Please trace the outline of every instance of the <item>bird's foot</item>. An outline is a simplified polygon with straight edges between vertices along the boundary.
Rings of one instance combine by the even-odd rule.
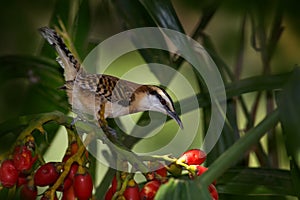
[[[117,135],[117,134],[116,130],[115,130],[107,125],[102,125],[101,127],[103,131],[107,137],[107,138],[112,139],[114,140],[118,138]]]
[[[77,123],[75,122],[81,121],[85,121],[81,119],[81,118],[77,116],[74,118],[73,119],[71,123],[72,127],[73,126]]]

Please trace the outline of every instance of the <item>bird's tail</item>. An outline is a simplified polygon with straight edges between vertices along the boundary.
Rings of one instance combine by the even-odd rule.
[[[48,42],[51,45],[55,48],[59,56],[58,56],[57,60],[60,65],[64,68],[64,72],[65,80],[68,81],[73,81],[76,77],[76,76],[80,69],[80,64],[79,62],[70,51],[67,47],[63,40],[58,34],[56,31],[47,27],[43,27],[39,29],[39,30],[41,34]]]

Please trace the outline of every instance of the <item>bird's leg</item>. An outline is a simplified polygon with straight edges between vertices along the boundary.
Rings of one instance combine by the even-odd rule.
[[[107,136],[111,135],[107,133],[109,133],[108,128],[109,130],[107,120],[105,118],[105,104],[100,104],[100,110],[98,112],[99,117],[98,120],[99,125]]]
[[[107,122],[105,118],[105,104],[100,104],[100,109],[98,115],[99,113],[99,117],[98,122],[100,126],[102,129],[106,127],[107,126]]]
[[[99,125],[108,138],[112,138],[110,137],[116,138],[116,131],[108,126],[107,120],[105,118],[105,104],[100,104],[100,110],[98,111],[99,117],[98,121]]]

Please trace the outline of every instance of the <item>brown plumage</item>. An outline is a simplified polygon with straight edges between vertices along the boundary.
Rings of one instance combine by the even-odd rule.
[[[39,29],[42,35],[56,50],[59,56],[57,60],[64,69],[64,75],[66,82],[62,88],[66,90],[69,99],[69,103],[72,105],[73,111],[80,115],[85,114],[91,115],[95,119],[99,120],[100,105],[105,105],[105,110],[104,117],[112,118],[137,112],[151,110],[161,112],[170,116],[182,127],[182,123],[175,111],[172,99],[169,96],[164,89],[156,86],[139,84],[108,75],[102,74],[89,74],[81,67],[78,61],[69,50],[62,39],[54,30],[47,27],[44,27]]]

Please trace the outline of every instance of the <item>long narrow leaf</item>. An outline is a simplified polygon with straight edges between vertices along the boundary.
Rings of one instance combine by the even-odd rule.
[[[283,91],[279,94],[278,101],[278,106],[280,113],[280,119],[283,127],[286,145],[287,152],[291,159],[293,173],[297,174],[299,175],[300,167],[300,147],[299,143],[300,139],[300,108],[299,104],[300,100],[300,69],[296,68],[293,72],[293,74],[289,80]],[[298,176],[293,176],[294,181],[295,185],[295,191],[298,191],[298,196],[300,199],[300,194],[298,189],[300,186],[300,177]]]
[[[274,169],[252,168],[234,168],[228,170],[225,174],[220,177],[217,182],[218,184],[218,192],[223,193],[235,195],[270,195],[287,196],[289,195],[294,196],[295,192],[293,189],[293,185],[291,176],[289,171],[285,170]]]
[[[279,114],[278,110],[275,110],[275,111],[267,116],[266,117],[262,122],[252,129],[244,136],[241,138],[226,151],[216,160],[211,164],[209,170],[202,175],[201,177],[201,181],[207,185],[211,183],[217,178],[221,175],[230,167],[241,158],[241,152],[245,152],[247,150],[253,145],[257,143],[260,139],[270,128],[275,127],[279,120]]]

